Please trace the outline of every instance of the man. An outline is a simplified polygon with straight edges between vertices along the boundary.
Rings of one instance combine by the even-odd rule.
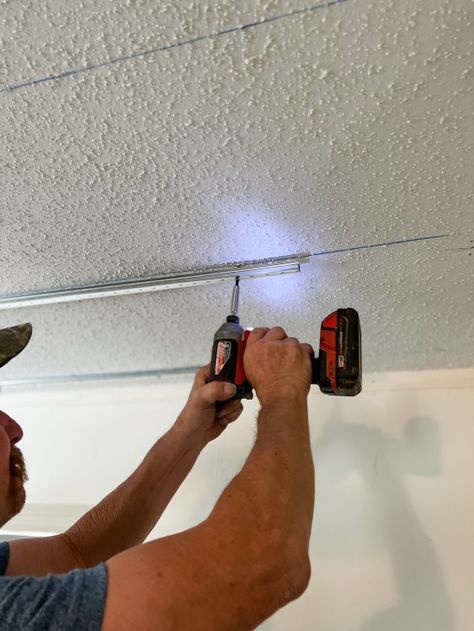
[[[190,530],[142,544],[206,445],[224,431],[226,424],[235,421],[242,412],[241,401],[231,399],[235,389],[219,382],[208,383],[209,365],[198,370],[187,402],[171,429],[157,441],[136,471],[128,479],[64,533],[53,537],[21,540],[0,544],[0,607],[0,630],[149,631],[189,630],[198,631],[250,631],[283,606],[303,593],[311,575],[308,551],[314,504],[314,471],[309,438],[307,398],[311,382],[311,346],[288,337],[282,328],[256,328],[250,335],[244,358],[245,370],[261,404],[256,442],[240,473],[225,488],[208,518]],[[20,426],[5,413],[0,413],[0,525],[22,509],[25,498],[23,483],[26,478],[23,460],[17,444],[23,436]],[[31,334],[30,324],[0,331],[0,367],[25,347]]]

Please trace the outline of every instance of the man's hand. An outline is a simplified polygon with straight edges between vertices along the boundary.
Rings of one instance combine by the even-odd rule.
[[[228,401],[235,393],[235,389],[226,390],[227,385],[233,385],[216,381],[208,383],[210,376],[210,363],[197,372],[187,403],[177,419],[177,425],[193,431],[207,442],[215,439],[223,432],[228,423],[235,421],[244,410],[240,400]]]
[[[248,339],[244,359],[244,365],[247,378],[254,388],[262,406],[267,401],[282,393],[293,392],[307,396],[311,385],[311,378],[312,372],[311,359],[314,355],[314,350],[310,344],[300,344],[296,338],[289,338],[281,327],[270,328],[254,328]]]

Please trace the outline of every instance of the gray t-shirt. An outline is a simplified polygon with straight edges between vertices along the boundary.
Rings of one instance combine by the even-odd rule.
[[[40,578],[26,576],[10,577],[4,576],[8,564],[9,554],[9,543],[0,543],[0,631],[100,631],[104,611],[107,583],[107,571],[104,563],[90,569],[77,569],[65,574],[50,574]]]

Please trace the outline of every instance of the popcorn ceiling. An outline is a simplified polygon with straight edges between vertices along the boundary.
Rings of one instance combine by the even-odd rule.
[[[329,255],[312,261],[298,278],[270,279],[243,284],[242,307],[246,325],[277,323],[316,344],[322,317],[339,306],[355,306],[361,313],[366,371],[470,366],[474,360],[472,269],[472,196],[473,131],[472,2],[349,0],[296,15],[284,14],[313,6],[310,2],[162,3],[142,2],[53,2],[48,5],[11,3],[2,9],[0,89],[58,75],[62,77],[0,92],[0,180],[0,264],[2,295],[168,272],[306,251],[315,252],[448,233],[446,239]],[[31,319],[35,327],[31,348],[2,370],[1,379],[63,373],[155,369],[199,364],[206,359],[213,333],[229,309],[230,285],[149,295],[0,312],[0,327]],[[73,69],[97,65],[161,47],[165,50],[67,75]],[[172,43],[200,37],[199,41],[170,49]],[[223,33],[247,23],[254,27]]]

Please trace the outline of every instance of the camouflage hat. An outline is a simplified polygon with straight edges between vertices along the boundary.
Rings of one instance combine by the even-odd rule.
[[[2,329],[0,329],[0,368],[6,364],[23,350],[27,346],[32,334],[32,325],[29,323],[19,325]]]

